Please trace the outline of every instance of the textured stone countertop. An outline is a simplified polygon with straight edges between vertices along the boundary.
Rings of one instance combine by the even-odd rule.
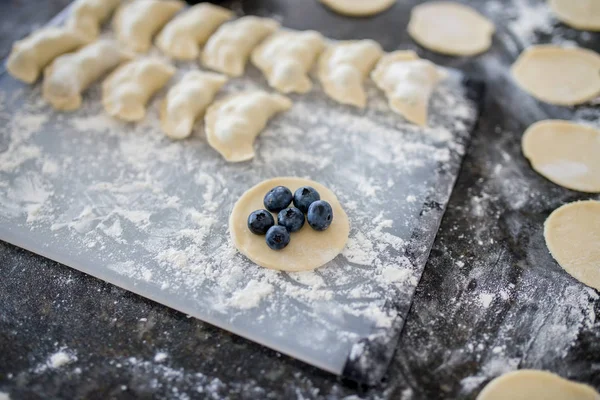
[[[535,173],[520,153],[520,135],[530,123],[548,116],[600,121],[598,107],[561,108],[539,105],[506,81],[506,70],[518,52],[527,45],[540,42],[569,43],[600,50],[600,34],[578,32],[557,23],[540,1],[474,1],[470,2],[496,21],[499,33],[489,54],[471,59],[440,57],[419,48],[421,56],[462,70],[488,82],[487,94],[481,117],[413,303],[401,340],[384,382],[374,388],[363,388],[175,311],[24,250],[0,242],[0,400],[6,392],[13,399],[211,398],[276,399],[418,399],[473,398],[492,377],[516,368],[543,368],[600,388],[600,302],[598,293],[573,280],[556,264],[546,250],[541,225],[552,210],[569,201],[600,197],[581,194],[558,187]],[[250,13],[281,16],[286,27],[318,30],[333,38],[372,37],[387,49],[416,48],[405,32],[409,9],[420,1],[400,0],[392,10],[373,19],[352,20],[329,13],[314,0],[292,1],[244,1],[244,10]],[[0,2],[0,54],[5,58],[13,41],[46,22],[70,1],[7,0]]]

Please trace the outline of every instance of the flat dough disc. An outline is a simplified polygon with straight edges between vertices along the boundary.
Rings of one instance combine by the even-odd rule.
[[[600,31],[600,1],[596,0],[549,0],[550,7],[560,21],[574,28],[582,30]]]
[[[320,0],[323,4],[332,10],[340,14],[348,16],[354,16],[358,17],[375,15],[388,9],[394,4],[396,0]]]
[[[570,381],[550,372],[535,370],[520,370],[507,373],[491,381],[486,386],[478,396],[476,400],[586,400],[600,400],[600,395],[591,387],[587,385]]]
[[[282,177],[265,181],[247,190],[235,204],[229,220],[229,226],[231,237],[237,249],[256,264],[267,268],[285,271],[297,271],[312,270],[321,266],[335,258],[345,247],[349,234],[349,221],[347,216],[333,192],[317,182],[305,179],[292,177]],[[306,223],[300,231],[291,234],[291,240],[288,246],[282,250],[276,251],[269,248],[266,243],[265,236],[252,234],[247,227],[247,219],[251,212],[264,208],[263,200],[266,193],[275,186],[285,186],[293,192],[301,186],[311,186],[319,192],[321,199],[330,203],[333,211],[333,221],[328,229],[322,232],[315,231]]]
[[[433,51],[448,55],[469,56],[481,53],[489,49],[495,29],[494,24],[475,10],[467,6],[458,3],[447,1],[440,1],[436,2],[428,2],[412,8],[410,21],[407,29],[411,37],[422,46]]]
[[[544,120],[531,125],[524,134],[522,140],[522,149],[525,156],[531,163],[533,169],[551,181],[566,188],[583,192],[596,193],[600,192],[600,131],[589,126],[562,120]]]
[[[591,100],[600,95],[600,55],[594,51],[580,48],[563,48],[552,45],[540,45],[530,47],[523,52],[511,68],[512,75],[521,88],[539,100],[552,104],[570,106],[584,103]]]
[[[553,211],[546,221],[544,227],[544,235],[547,247],[554,258],[565,271],[581,282],[600,291],[600,201],[589,200],[570,203]]]

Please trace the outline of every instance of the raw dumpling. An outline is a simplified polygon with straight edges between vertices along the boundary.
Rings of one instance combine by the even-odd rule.
[[[279,28],[280,24],[274,20],[267,18],[263,18],[251,16],[246,16],[234,21],[226,23],[219,28],[214,35],[209,38],[204,48],[202,56],[202,61],[206,67],[235,77],[240,76],[243,74],[247,60],[253,48],[259,44],[266,37],[274,32]]]
[[[184,75],[180,82],[171,88],[168,93],[161,106],[161,124],[163,129],[168,136],[173,139],[183,139],[189,136],[191,133],[193,125],[197,118],[201,116],[213,100],[214,97],[219,90],[227,81],[227,77],[216,73],[196,71],[190,71]]]
[[[261,91],[251,91],[233,95],[210,106],[205,117],[205,126],[208,142],[217,151],[229,162],[238,162],[252,159],[255,155],[253,144],[255,139],[265,127],[270,118],[275,114],[290,109],[293,103],[286,97],[278,94],[271,94]]]
[[[63,55],[55,59],[44,71],[44,79],[42,91],[43,98],[58,110],[75,110],[81,106],[82,98],[81,93],[95,81],[118,66],[121,62],[131,59],[132,56],[120,50],[116,42],[111,40],[101,40],[87,46],[76,52]]]
[[[155,59],[143,59],[130,62],[118,68],[102,84],[102,99],[104,107],[108,114],[126,121],[137,121],[144,118],[146,110],[146,104],[153,94],[164,86],[175,73],[175,68],[166,62]]]
[[[383,12],[392,6],[397,0],[321,0],[319,1],[332,10],[342,15],[354,17],[364,17],[374,15]]]
[[[372,74],[372,78],[378,87],[385,92],[392,110],[400,114],[409,121],[421,126],[427,126],[427,115],[429,99],[439,81],[443,80],[447,74],[429,61],[420,59],[413,51],[396,51],[382,57]]]
[[[121,0],[78,0],[73,5],[70,16],[67,22],[67,27],[86,36],[91,40],[96,39],[99,34],[101,25],[110,15],[119,4]]]
[[[377,42],[370,40],[344,42],[334,45],[325,50],[319,60],[319,78],[325,92],[330,97],[338,102],[364,108],[366,104],[366,94],[363,84],[365,78],[374,66],[383,53],[381,47]]]
[[[324,40],[322,35],[314,31],[307,31],[299,32],[282,30],[268,38],[252,52],[252,61],[256,67],[260,69],[266,77],[270,86],[284,93],[294,92],[303,93],[308,92],[312,86],[308,73],[324,46]]]
[[[153,36],[180,10],[184,7],[184,2],[177,0],[134,0],[119,7],[113,20],[113,24],[116,36],[121,43],[134,51],[145,53],[150,49]]]
[[[52,27],[43,29],[35,32],[26,38],[15,42],[6,64],[7,71],[15,78],[27,83],[31,83],[35,82],[43,68],[47,66],[53,59],[62,54],[72,51],[85,44],[87,40],[73,32],[65,29]]]
[[[233,17],[233,13],[229,10],[209,3],[203,3],[194,6],[168,23],[159,34],[156,41],[157,47],[172,58],[180,60],[193,60],[199,57],[200,53],[200,46],[204,44],[212,33],[222,24]]]

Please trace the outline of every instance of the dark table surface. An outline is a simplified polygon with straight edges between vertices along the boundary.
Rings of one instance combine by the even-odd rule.
[[[5,392],[13,399],[203,398],[398,399],[474,398],[489,379],[515,368],[548,369],[569,378],[586,382],[600,389],[600,323],[594,316],[600,313],[599,294],[569,277],[550,257],[543,242],[542,225],[549,213],[561,204],[579,199],[599,198],[559,188],[533,172],[520,152],[520,136],[529,123],[549,116],[599,121],[598,107],[560,108],[541,105],[519,92],[506,78],[506,68],[521,48],[532,42],[569,41],[599,51],[600,34],[578,32],[556,23],[545,26],[535,1],[471,2],[485,12],[493,11],[499,31],[491,51],[484,56],[468,59],[437,56],[415,46],[404,32],[410,7],[420,1],[401,1],[390,11],[373,19],[355,20],[339,17],[323,9],[315,0],[245,1],[245,11],[263,15],[281,15],[285,27],[316,29],[333,38],[375,38],[387,49],[416,48],[422,56],[460,69],[488,83],[483,112],[418,289],[397,350],[384,381],[374,388],[362,388],[312,367],[22,249],[0,242],[0,400]],[[7,56],[12,41],[41,26],[70,1],[1,0],[0,5],[0,55]],[[69,355],[69,362],[57,369],[48,364],[49,357],[62,350]],[[521,34],[528,29],[536,32],[525,40],[503,29],[512,23]]]

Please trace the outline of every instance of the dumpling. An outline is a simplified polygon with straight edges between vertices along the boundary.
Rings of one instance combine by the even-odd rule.
[[[252,16],[246,16],[234,21],[226,23],[217,30],[214,35],[209,38],[204,48],[202,55],[202,61],[205,66],[211,69],[236,77],[243,74],[247,60],[253,48],[257,46],[260,42],[279,28],[280,24],[274,20],[267,18],[263,18]]]
[[[319,59],[319,78],[325,92],[330,97],[339,103],[352,105],[363,109],[366,104],[366,93],[363,84],[364,80],[382,55],[383,51],[380,45],[372,40],[361,40],[359,41],[347,41],[336,44],[326,49]]]
[[[42,70],[45,67],[55,58],[60,55],[74,50],[87,43],[86,39],[69,30],[60,28],[51,27],[40,30],[21,40],[14,43],[6,64],[7,71],[15,78],[27,83],[32,83],[36,81]]]
[[[391,109],[404,117],[409,121],[421,126],[426,126],[429,100],[437,84],[446,77],[447,73],[429,61],[420,59],[413,51],[397,51],[386,55],[380,60],[372,74],[372,78],[378,87],[385,92]]]
[[[270,118],[279,112],[291,109],[292,103],[287,97],[277,94],[272,94],[261,91],[250,91],[236,94],[215,103],[209,107],[205,117],[205,127],[208,143],[228,161],[233,162],[239,162],[251,159],[255,154],[253,146],[254,140],[264,129]]]
[[[200,48],[208,39],[211,34],[222,24],[233,17],[233,13],[228,9],[208,3],[202,3],[192,7],[169,22],[158,35],[156,41],[157,47],[170,57],[179,60],[193,60],[198,58],[200,54]]]
[[[309,71],[324,47],[324,40],[322,35],[314,31],[286,31],[282,30],[269,37],[252,52],[252,63],[264,73],[270,86],[284,93],[294,92],[305,93],[311,89],[312,83],[308,75]]]
[[[134,51],[144,53],[148,51],[152,44],[152,38],[176,13],[183,8],[185,3],[178,0],[134,0],[119,7],[113,19],[113,25],[117,39],[125,46]]]
[[[44,80],[42,90],[42,95],[55,109],[69,111],[81,107],[82,99],[81,93],[95,81],[118,66],[121,62],[131,59],[133,56],[120,50],[116,42],[111,40],[101,40],[84,47],[76,52],[63,55],[55,59],[44,71]]]
[[[193,125],[197,118],[201,116],[213,100],[215,95],[219,90],[228,80],[224,75],[210,72],[196,71],[187,72],[179,82],[171,88],[162,103],[160,115],[161,125],[167,136],[173,139],[182,139],[186,138],[191,134]]]
[[[102,23],[106,20],[119,4],[121,0],[77,0],[72,7],[71,13],[67,22],[67,27],[86,36],[93,41],[98,37]]]
[[[105,110],[110,115],[126,121],[137,121],[144,118],[146,110],[146,104],[155,92],[161,89],[170,79],[176,71],[174,67],[163,61],[156,59],[149,58],[131,61],[115,70],[102,84],[102,99]]]

